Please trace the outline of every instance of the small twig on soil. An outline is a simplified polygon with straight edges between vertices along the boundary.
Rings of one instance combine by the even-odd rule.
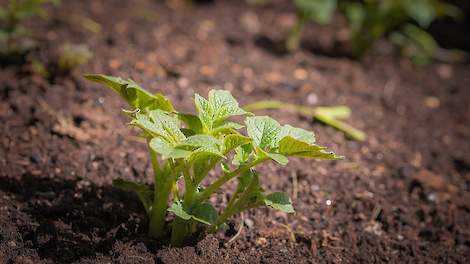
[[[293,192],[293,198],[295,201],[298,197],[298,183],[297,172],[294,171],[292,174],[292,178]]]
[[[375,208],[373,210],[371,218],[372,221],[376,221],[379,216],[380,216],[382,209],[380,206],[375,206]]]
[[[290,226],[289,226],[285,224],[279,224],[282,226],[286,228],[290,235],[290,237],[291,241],[295,243],[297,242],[296,239],[295,233]]]
[[[226,244],[226,245],[230,244],[238,238],[238,237],[242,232],[244,224],[244,216],[243,212],[240,214],[241,218],[241,222],[239,228],[237,232]]]

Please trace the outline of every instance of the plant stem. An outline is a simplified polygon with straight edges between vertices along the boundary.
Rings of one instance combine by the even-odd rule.
[[[149,147],[154,173],[154,199],[151,213],[150,217],[149,230],[149,235],[156,238],[161,239],[163,238],[164,234],[165,221],[167,213],[167,205],[175,177],[177,174],[177,170],[176,172],[170,159],[165,165],[163,170],[161,169],[155,152]]]
[[[195,193],[196,195],[197,187],[193,182],[192,178],[188,169],[188,164],[186,161],[183,165],[183,174],[185,186],[184,205],[188,207],[189,208],[193,206],[194,199]]]
[[[149,235],[156,238],[160,239],[163,238],[164,234],[164,229],[167,207],[167,199],[164,198],[166,197],[159,197],[165,195],[156,195],[153,205],[151,214],[150,218],[149,231]]]
[[[306,22],[306,19],[302,16],[297,16],[297,21],[293,28],[290,30],[287,41],[286,42],[286,46],[287,50],[291,52],[299,48],[300,41],[301,35],[302,32]]]
[[[171,238],[171,246],[182,246],[188,237],[190,237],[195,231],[195,223],[189,220],[185,220],[179,217],[176,217],[172,225]],[[191,175],[189,171],[189,164],[185,162],[181,164],[182,168],[182,173],[184,178],[185,186],[186,191],[184,196],[183,207],[190,209],[194,206],[195,202],[195,197],[197,193],[197,184],[194,184]]]
[[[250,163],[243,165],[231,172],[223,175],[222,177],[218,178],[215,182],[210,185],[202,192],[197,196],[196,201],[198,202],[206,200],[224,184],[232,179],[238,175],[263,162],[266,159],[258,159]]]
[[[254,177],[247,188],[246,188],[242,194],[238,198],[238,193],[236,193],[237,197],[236,198],[234,193],[234,195],[223,212],[217,219],[216,224],[211,227],[210,232],[215,232],[218,226],[226,222],[227,219],[233,215],[243,211],[250,208],[258,206],[260,204],[251,204],[250,206],[248,201],[251,195],[259,186],[259,179]]]
[[[178,247],[183,245],[187,236],[188,236],[190,232],[187,221],[184,220],[178,217],[176,217],[172,224],[171,243],[172,246]]]
[[[226,221],[223,219],[226,219],[232,215],[234,214],[235,207],[234,205],[237,200],[239,193],[237,188],[236,192],[233,194],[228,203],[226,207],[223,211],[221,215],[217,218],[217,220],[216,224],[211,226],[209,230],[209,233],[215,233],[217,230],[218,226],[219,226]]]

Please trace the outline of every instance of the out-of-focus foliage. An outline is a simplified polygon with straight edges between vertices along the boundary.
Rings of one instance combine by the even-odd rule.
[[[49,3],[59,4],[59,0],[8,0],[5,6],[0,6],[0,56],[9,56],[15,54],[20,54],[30,49],[34,46],[34,41],[29,37],[30,31],[25,27],[22,24],[24,20],[35,17],[46,17],[46,12],[44,8],[44,4]]]
[[[64,44],[61,49],[59,57],[58,64],[59,68],[63,71],[70,71],[79,66],[86,63],[92,58],[93,54],[86,45],[80,44]]]
[[[333,16],[337,6],[337,0],[294,0],[296,8],[297,22],[291,30],[288,37],[286,44],[287,49],[291,51],[297,49],[299,45],[300,38],[304,27],[307,22],[312,21],[321,24],[326,24],[331,22]]]
[[[365,0],[361,1],[345,0],[340,1],[334,0],[295,0],[297,11],[297,23],[293,28],[286,44],[288,49],[292,50],[298,47],[301,32],[306,22],[311,21],[321,24],[325,24],[330,22],[334,13],[338,11],[346,16],[351,36],[351,52],[356,57],[360,57],[373,46],[376,41],[383,37],[388,37],[393,44],[397,45],[403,54],[417,63],[425,63],[434,57],[439,48],[435,40],[425,30],[435,19],[445,16],[456,18],[462,17],[461,11],[452,5],[439,0]]]
[[[351,42],[353,55],[360,57],[379,39],[383,37],[387,37],[404,52],[402,53],[417,63],[425,63],[431,59],[439,47],[431,35],[424,30],[438,17],[446,16],[457,18],[463,14],[454,6],[438,0],[367,0],[362,3],[346,1],[341,6],[340,10],[343,11],[348,19],[351,32]]]

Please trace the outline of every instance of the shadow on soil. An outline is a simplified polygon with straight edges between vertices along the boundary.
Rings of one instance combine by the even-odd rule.
[[[355,59],[349,51],[343,46],[338,43],[334,43],[334,45],[329,48],[321,47],[317,44],[313,42],[305,40],[302,40],[299,48],[316,55],[333,58],[342,58]],[[289,52],[286,48],[285,44],[285,40],[279,40],[273,39],[263,35],[260,35],[254,38],[254,43],[258,48],[262,49],[271,54],[278,57],[288,56]]]
[[[154,241],[146,238],[147,222],[143,208],[137,198],[131,193],[127,193],[111,186],[98,186],[86,181],[71,181],[40,178],[35,178],[31,176],[23,176],[21,180],[4,177],[0,178],[0,190],[14,195],[15,199],[26,204],[20,210],[31,219],[21,219],[28,224],[19,227],[22,239],[29,248],[36,249],[40,257],[44,259],[50,259],[58,263],[68,263],[76,261],[84,257],[95,257],[96,253],[108,253],[117,240],[134,243],[142,242],[150,249],[155,250],[162,247]]]

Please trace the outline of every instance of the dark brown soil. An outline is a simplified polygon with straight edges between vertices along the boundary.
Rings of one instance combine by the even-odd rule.
[[[174,8],[157,1],[141,0],[75,1],[69,0],[53,11],[50,19],[34,25],[34,33],[42,46],[30,55],[53,68],[57,48],[64,42],[85,43],[96,53],[91,62],[70,74],[54,74],[46,80],[33,73],[29,66],[9,66],[0,70],[0,263],[326,263],[470,263],[470,164],[469,65],[435,64],[419,67],[392,56],[373,52],[361,62],[339,57],[326,57],[303,50],[290,54],[273,54],[265,39],[281,39],[292,20],[291,8],[284,4],[255,7],[245,6],[244,1],[218,2],[187,8]],[[127,118],[118,110],[125,105],[112,93],[81,78],[84,72],[103,73],[132,78],[148,89],[166,94],[183,110],[192,110],[192,95],[196,92],[204,94],[212,87],[219,86],[231,90],[243,104],[264,99],[277,99],[295,103],[325,105],[346,104],[352,108],[353,116],[348,122],[366,131],[369,137],[364,143],[346,140],[342,133],[297,115],[276,111],[267,112],[283,122],[314,130],[320,142],[347,157],[343,162],[293,160],[283,169],[269,163],[261,168],[263,182],[267,190],[285,190],[292,196],[297,213],[289,215],[265,209],[252,210],[244,215],[244,228],[237,240],[227,243],[240,226],[241,217],[233,219],[227,232],[207,237],[185,248],[170,248],[146,236],[147,221],[136,196],[111,187],[111,179],[122,178],[151,183],[150,168],[145,147],[134,138],[135,133],[126,126]],[[92,34],[70,19],[74,15],[89,17],[102,25],[102,33]],[[332,31],[312,25],[306,34],[320,43],[329,43]],[[224,203],[228,198],[221,193],[213,202]]]

